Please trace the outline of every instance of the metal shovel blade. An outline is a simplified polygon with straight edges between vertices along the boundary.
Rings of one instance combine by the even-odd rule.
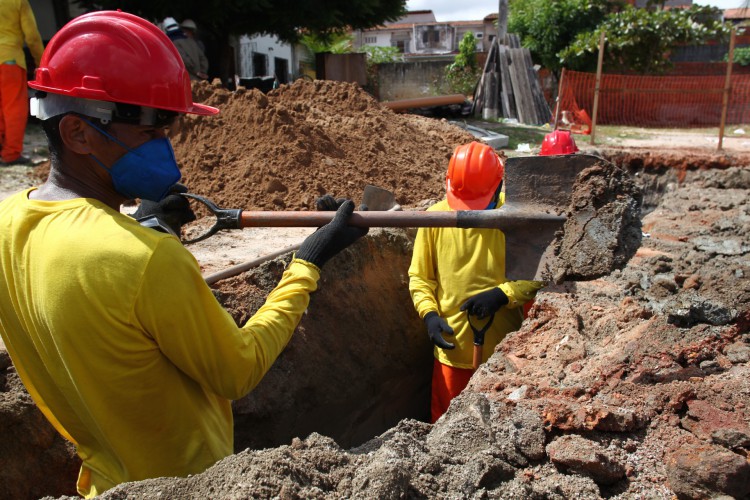
[[[524,227],[516,227],[515,230],[505,232],[506,246],[506,277],[510,280],[533,279],[544,280],[546,271],[553,267],[553,243],[556,233],[563,230],[564,219],[548,217],[552,215],[565,215],[571,201],[573,186],[578,174],[586,168],[605,160],[595,156],[583,154],[567,155],[515,157],[506,159],[505,181],[506,205],[519,215],[529,219],[529,223]]]
[[[400,210],[400,206],[396,201],[394,194],[389,190],[373,185],[366,185],[363,191],[362,204],[366,205],[369,211],[381,211]]]

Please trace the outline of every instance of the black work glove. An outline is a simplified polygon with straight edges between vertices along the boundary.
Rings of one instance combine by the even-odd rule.
[[[296,254],[296,258],[309,262],[321,268],[329,259],[367,233],[370,228],[352,226],[348,225],[348,220],[354,210],[354,203],[350,200],[341,199],[340,203],[334,200],[337,205],[337,211],[332,221],[317,230],[305,239]]]
[[[343,198],[335,198],[329,194],[325,194],[324,196],[317,198],[315,202],[316,210],[321,211],[336,211],[343,203],[347,199]]]
[[[503,306],[509,303],[509,299],[500,288],[496,287],[477,294],[467,300],[460,308],[461,311],[467,311],[469,315],[473,315],[480,319],[493,315]]]
[[[455,345],[446,341],[441,334],[445,333],[447,335],[454,335],[454,331],[443,318],[433,311],[427,313],[423,319],[427,328],[428,335],[433,344],[441,348],[450,350],[455,348]]]
[[[146,200],[141,200],[140,206],[131,216],[137,220],[142,221],[154,217],[164,224],[171,228],[175,235],[179,235],[181,230],[182,225],[196,220],[196,216],[190,206],[188,199],[178,194],[188,192],[187,187],[182,184],[178,183],[171,187],[169,192],[161,201],[157,202]]]
[[[317,198],[315,202],[316,210],[321,211],[336,211],[346,200],[346,198],[334,198],[331,194],[326,194],[321,197]],[[360,204],[359,211],[367,211],[368,207],[364,204]]]

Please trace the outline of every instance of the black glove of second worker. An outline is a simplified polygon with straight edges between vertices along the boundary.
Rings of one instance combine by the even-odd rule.
[[[447,335],[454,335],[454,331],[448,324],[446,320],[433,311],[426,314],[423,320],[427,328],[428,335],[434,345],[441,348],[450,350],[455,348],[455,345],[446,341],[441,334],[445,333]]]
[[[331,258],[339,252],[369,232],[367,227],[357,227],[348,225],[348,221],[354,210],[354,203],[350,200],[343,200],[337,201],[338,208],[332,221],[317,230],[305,239],[294,257],[314,264],[320,269]]]
[[[461,311],[467,311],[469,315],[475,316],[479,319],[494,315],[501,307],[509,303],[507,296],[500,288],[496,287],[477,294],[468,299],[460,308]]]
[[[183,225],[196,220],[196,216],[190,206],[188,199],[179,194],[188,192],[187,186],[178,183],[171,187],[167,195],[161,201],[157,202],[146,200],[141,200],[140,206],[131,216],[139,221],[143,221],[149,218],[154,217],[171,228],[175,235],[179,235]]]

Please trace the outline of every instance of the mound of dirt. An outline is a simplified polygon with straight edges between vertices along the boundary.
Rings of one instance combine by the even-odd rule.
[[[447,122],[413,115],[397,114],[379,103],[355,84],[317,80],[312,82],[301,80],[264,94],[256,89],[231,92],[207,83],[197,84],[194,89],[196,101],[220,108],[220,114],[212,117],[185,116],[172,128],[171,137],[176,155],[180,159],[184,182],[192,192],[208,197],[223,208],[242,208],[248,210],[312,210],[316,198],[327,193],[360,201],[365,184],[373,184],[392,191],[402,206],[413,206],[426,199],[441,199],[444,194],[444,178],[450,156],[456,146],[475,140],[471,134]]]

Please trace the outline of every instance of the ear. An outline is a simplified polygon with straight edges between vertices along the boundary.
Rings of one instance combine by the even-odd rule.
[[[66,148],[77,154],[86,155],[93,150],[91,128],[83,119],[76,115],[72,114],[68,114],[59,122],[59,130],[62,141]]]

